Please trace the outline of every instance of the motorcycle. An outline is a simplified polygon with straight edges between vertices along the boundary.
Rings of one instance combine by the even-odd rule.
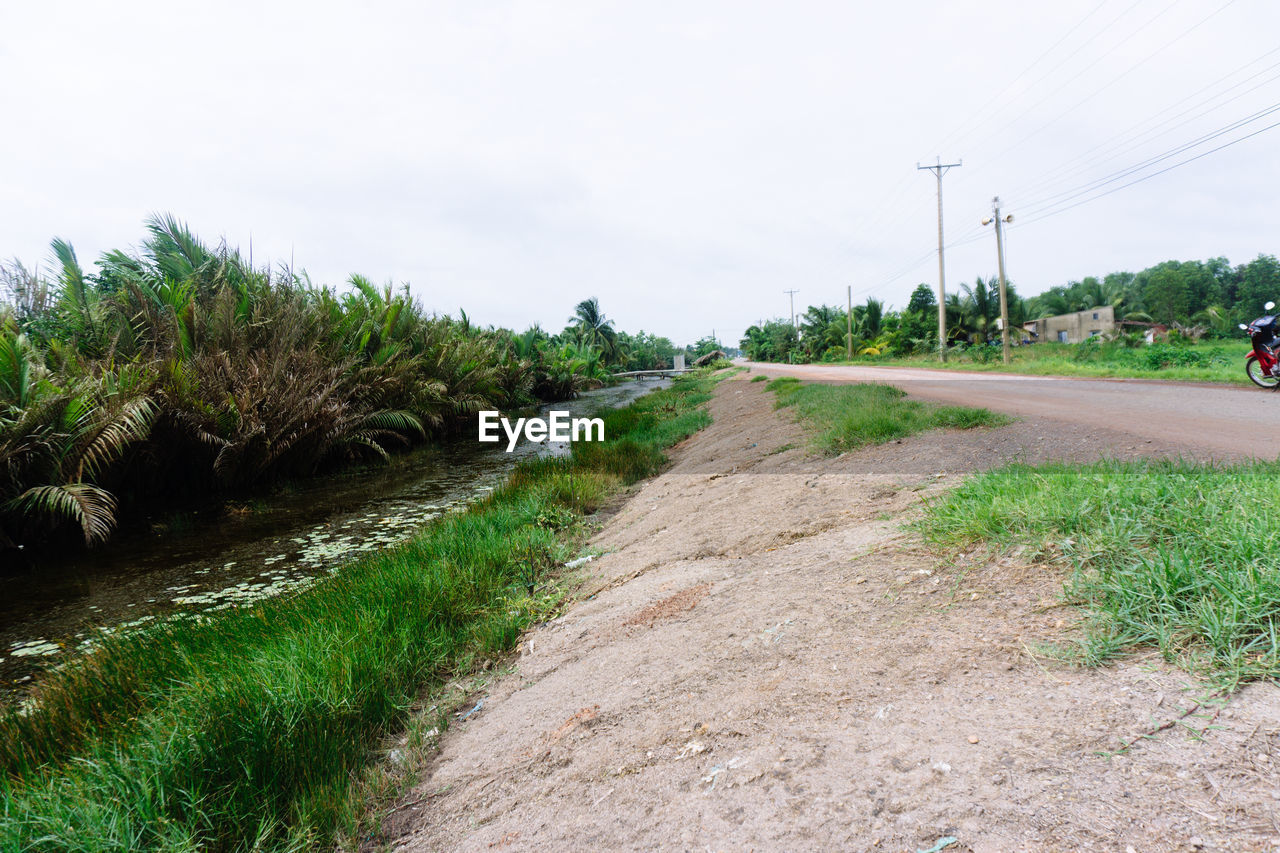
[[[1248,355],[1246,361],[1246,372],[1250,380],[1259,387],[1273,389],[1280,385],[1280,359],[1276,351],[1280,341],[1280,331],[1277,327],[1278,316],[1269,314],[1258,318],[1247,324],[1239,324],[1239,328],[1250,336],[1254,351]],[[1263,309],[1269,312],[1275,308],[1275,302],[1267,302]]]

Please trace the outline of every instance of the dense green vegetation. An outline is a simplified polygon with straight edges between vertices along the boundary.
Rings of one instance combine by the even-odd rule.
[[[228,246],[208,247],[171,216],[151,220],[139,252],[107,251],[91,273],[81,266],[70,243],[53,240],[57,276],[49,280],[16,262],[0,266],[0,550],[61,538],[75,529],[89,545],[107,540],[120,518],[139,517],[151,506],[195,501],[311,473],[355,459],[378,459],[398,447],[456,429],[479,409],[512,409],[540,400],[564,399],[620,370],[669,366],[675,349],[666,338],[616,331],[593,298],[579,303],[567,329],[554,336],[535,326],[519,334],[429,313],[407,293],[353,274],[347,291],[313,285],[304,273],[256,268]]]
[[[913,364],[933,368],[985,371],[1006,371],[1036,375],[1044,375],[1159,379],[1249,384],[1244,369],[1246,355],[1252,350],[1247,338],[1236,341],[1203,341],[1194,345],[1184,340],[1179,343],[1136,344],[1126,340],[1102,341],[1094,339],[1078,344],[1044,343],[1012,349],[1010,365],[1003,364],[999,347],[979,346],[953,349],[947,363],[939,364],[936,353],[911,355],[898,358],[887,356],[868,360],[873,363],[896,364]]]
[[[1258,317],[1266,301],[1280,301],[1280,259],[1263,254],[1247,264],[1232,266],[1224,257],[1203,261],[1166,261],[1137,273],[1119,272],[1054,286],[1037,296],[1023,299],[1011,282],[1007,296],[1011,324],[1103,306],[1113,306],[1116,318],[1133,323],[1124,334],[1113,336],[1123,345],[1139,345],[1143,324],[1159,323],[1172,329],[1174,340],[1229,339],[1240,337],[1235,324]],[[938,351],[937,302],[933,285],[919,284],[904,309],[895,312],[874,298],[852,309],[853,352],[857,357],[902,356]],[[749,327],[740,343],[744,353],[754,360],[789,362],[833,361],[846,359],[849,312],[841,306],[809,306],[794,328],[788,320],[773,320]],[[948,347],[974,348],[999,340],[999,294],[996,280],[977,277],[972,285],[964,283],[947,295]]]
[[[144,631],[102,637],[96,650],[46,677],[30,710],[0,716],[0,849],[35,851],[316,849],[361,810],[353,781],[380,735],[399,724],[420,692],[509,647],[521,630],[557,604],[538,585],[567,555],[564,530],[601,505],[616,486],[654,473],[664,461],[663,449],[710,423],[704,408],[714,379],[690,376],[623,409],[604,414],[606,443],[575,444],[573,457],[522,464],[505,486],[465,512],[439,520],[403,546],[360,560],[304,592],[219,616],[172,620]]]
[[[790,376],[770,381],[766,388],[776,393],[776,408],[791,407],[813,433],[815,445],[826,453],[838,453],[869,444],[881,443],[932,429],[948,427],[965,429],[982,426],[998,426],[1009,422],[1009,418],[986,409],[939,405],[905,399],[906,393],[893,386],[870,384],[834,385],[804,384]]]
[[[952,493],[930,504],[921,528],[933,542],[962,549],[984,541],[1002,548],[1027,545],[1040,560],[1068,565],[1072,572],[1066,588],[1068,599],[1092,612],[1080,650],[1087,662],[1099,662],[1133,647],[1157,646],[1168,659],[1206,670],[1227,681],[1280,676],[1280,517],[1274,512],[1280,463],[1264,462],[1235,465],[1200,465],[1188,462],[1111,462],[1081,466],[1058,464],[1036,467],[1017,465],[975,475]]]

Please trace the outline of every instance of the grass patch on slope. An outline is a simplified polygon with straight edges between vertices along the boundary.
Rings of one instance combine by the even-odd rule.
[[[654,474],[666,461],[662,450],[710,423],[703,405],[715,381],[695,374],[605,416],[605,443],[575,445],[572,458],[538,460],[519,466],[506,485],[464,512],[438,520],[400,547],[357,561],[304,592],[217,616],[170,620],[151,629],[104,638],[96,651],[47,676],[32,707],[0,716],[0,850],[69,851],[308,849],[325,846],[361,812],[357,781],[380,737],[402,725],[417,696],[511,647],[522,630],[546,615],[550,604],[532,590],[538,577],[571,556],[563,538],[582,516],[599,508],[620,485]]]
[[[985,426],[1001,426],[1012,421],[1006,416],[981,408],[939,405],[906,399],[906,393],[897,387],[875,384],[845,384],[839,385],[805,384],[792,377],[781,377],[770,382],[765,388],[776,393],[776,408],[790,407],[815,434],[814,441],[825,453],[838,453],[866,445],[882,443],[932,429],[947,427],[964,429]]]
[[[1109,461],[1079,467],[1063,464],[1034,467],[1014,465],[977,475],[929,507],[920,528],[933,543],[960,548],[984,541],[1003,548],[1025,544],[1044,560],[1065,562],[1073,570],[1065,588],[1069,600],[1086,608],[1091,615],[1079,651],[1085,663],[1098,663],[1134,647],[1155,646],[1169,659],[1233,685],[1247,679],[1280,676],[1280,461],[1217,466],[1165,461],[1123,462]]]

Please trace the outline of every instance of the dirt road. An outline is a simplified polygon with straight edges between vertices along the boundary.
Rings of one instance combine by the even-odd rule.
[[[1189,451],[1208,451],[1221,458],[1252,457],[1275,459],[1280,456],[1280,391],[1142,380],[1092,380],[928,369],[822,365],[779,365],[747,362],[754,372],[774,376],[786,375],[808,380],[830,382],[884,382],[894,384],[921,398],[950,403],[984,407],[1021,416],[1042,417],[1090,428],[1105,428],[1127,433],[1138,439],[1173,443],[1187,447]]]
[[[711,405],[715,423],[676,450],[672,469],[636,491],[593,541],[609,553],[592,564],[591,596],[526,636],[511,671],[491,684],[480,710],[457,722],[422,760],[422,781],[386,820],[384,841],[396,850],[927,850],[953,838],[946,851],[1109,851],[1265,850],[1280,842],[1280,688],[1269,683],[1246,687],[1224,706],[1198,705],[1204,686],[1150,654],[1092,671],[1067,668],[1036,653],[1040,643],[1070,641],[1081,614],[1058,601],[1062,578],[1045,566],[972,554],[950,560],[928,551],[903,523],[917,517],[920,499],[944,489],[963,471],[1005,459],[1087,458],[1108,446],[1117,455],[1184,452],[1177,444],[1033,416],[1001,429],[927,434],[833,459],[807,457],[800,428],[772,408],[772,395],[743,375],[721,384]]]

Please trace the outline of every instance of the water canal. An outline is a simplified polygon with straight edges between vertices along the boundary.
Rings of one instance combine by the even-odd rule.
[[[94,630],[125,630],[177,611],[215,612],[304,587],[358,555],[390,546],[408,537],[431,518],[466,505],[499,485],[518,461],[531,456],[568,453],[567,445],[523,442],[511,453],[468,436],[447,445],[422,448],[393,458],[390,463],[297,482],[282,491],[245,505],[233,503],[184,516],[145,535],[122,537],[93,552],[18,573],[0,573],[0,700],[21,696],[45,668],[83,645]],[[644,393],[669,384],[668,380],[644,379],[583,393],[578,399],[542,407],[584,416],[626,404]]]

